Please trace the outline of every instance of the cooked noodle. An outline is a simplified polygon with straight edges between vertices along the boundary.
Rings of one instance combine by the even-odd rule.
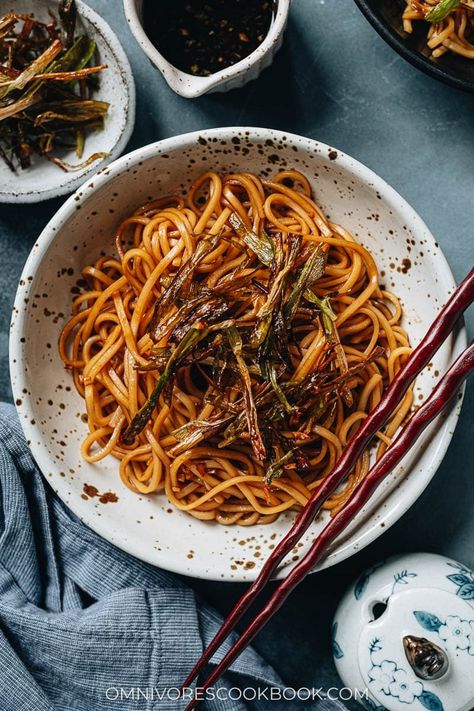
[[[186,196],[163,197],[142,207],[120,224],[115,238],[117,256],[103,256],[82,271],[88,286],[73,300],[72,316],[59,339],[59,352],[85,402],[89,432],[82,445],[82,457],[92,463],[111,455],[118,459],[122,482],[136,493],[147,494],[164,491],[171,504],[199,519],[247,525],[274,521],[281,512],[302,507],[334,465],[350,436],[354,433],[410,353],[409,338],[401,325],[402,311],[398,298],[381,287],[373,256],[343,227],[329,222],[315,202],[307,178],[290,169],[267,181],[249,173],[220,176],[208,171],[196,180]],[[287,413],[249,354],[251,335],[262,321],[262,310],[279,276],[257,258],[241,235],[259,236],[280,245],[286,260],[295,243],[298,257],[281,292],[285,300],[309,257],[317,248],[324,259],[323,272],[310,288],[320,308],[302,298],[287,329],[288,342],[287,361],[279,360],[275,366],[279,383],[293,404]],[[225,294],[224,312],[217,321],[215,313],[192,322],[197,333],[209,325],[209,333],[177,368],[171,386],[164,389],[150,418],[130,437],[130,425],[153,391],[168,359],[179,341],[168,326],[201,294],[211,299],[216,293]],[[244,416],[244,388],[238,379],[238,351],[224,350],[226,328],[234,324],[242,335],[254,399],[265,455],[258,456],[257,438]],[[367,450],[358,460],[343,489],[328,499],[324,508],[337,511],[370,468]],[[178,269],[187,264],[202,239],[213,240],[207,252],[190,273],[172,302],[163,309],[165,291],[175,287]],[[382,453],[413,405],[410,389],[374,445],[376,457]],[[208,430],[209,436],[193,437],[203,423],[238,421],[237,411],[246,426],[236,427],[232,437],[224,426]],[[272,481],[264,481],[271,461],[283,459]],[[216,382],[216,363],[225,351],[227,359]],[[304,405],[315,397],[316,407],[303,415]],[[335,321],[328,323],[329,304]]]
[[[463,0],[438,22],[430,22],[427,37],[427,45],[432,51],[432,57],[437,58],[449,51],[470,59],[474,59],[474,0]],[[439,0],[407,0],[405,9],[402,17],[404,30],[410,34],[413,30],[413,21],[425,20],[426,15],[439,4]]]

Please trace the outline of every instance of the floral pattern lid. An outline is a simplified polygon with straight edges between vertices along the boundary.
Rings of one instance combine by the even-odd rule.
[[[434,554],[410,554],[381,563],[363,573],[343,598],[336,613],[333,628],[333,653],[340,676],[346,685],[359,691],[359,700],[372,711],[472,711],[474,707],[474,574],[465,566]]]
[[[430,588],[416,588],[396,593],[391,597],[384,614],[362,630],[359,641],[359,668],[366,687],[379,705],[394,711],[407,711],[407,705],[412,705],[413,711],[427,709],[453,711],[472,709],[473,687],[464,682],[470,677],[474,682],[474,611],[467,602],[447,592]],[[412,666],[415,662],[407,656],[403,640],[408,636],[416,640],[423,640],[419,645],[431,650],[438,649],[445,659],[444,672],[437,678],[430,679],[428,670],[418,669],[418,674]],[[424,640],[433,644],[432,648],[424,644]]]

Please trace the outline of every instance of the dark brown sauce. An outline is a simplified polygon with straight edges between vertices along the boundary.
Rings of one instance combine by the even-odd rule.
[[[103,504],[114,503],[118,501],[118,496],[113,492],[108,491],[101,494],[95,486],[85,483],[83,486],[83,493],[82,498],[86,499],[90,498],[99,497],[99,502]]]
[[[246,57],[262,43],[268,33],[274,14],[277,0],[144,0],[143,9],[144,28],[150,39],[159,51],[168,61],[183,72],[199,76],[208,76],[232,65]]]
[[[99,492],[97,488],[95,486],[85,483],[83,487],[84,494],[87,496],[92,498],[98,496]]]

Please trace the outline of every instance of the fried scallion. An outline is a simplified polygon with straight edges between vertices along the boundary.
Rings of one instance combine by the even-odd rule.
[[[351,389],[369,363],[380,355],[379,348],[350,366],[339,338],[336,314],[331,303],[336,294],[317,295],[318,283],[326,273],[326,251],[300,234],[272,232],[271,236],[261,227],[259,234],[247,228],[234,212],[219,236],[195,235],[196,248],[167,281],[157,285],[161,292],[153,305],[148,334],[152,342],[148,364],[136,364],[136,369],[159,373],[154,388],[125,431],[122,441],[129,446],[148,424],[161,395],[170,400],[174,383],[191,382],[203,393],[204,410],[192,420],[177,427],[169,433],[176,441],[169,451],[176,456],[205,442],[220,449],[250,443],[254,460],[264,471],[263,484],[265,496],[270,500],[270,486],[286,471],[292,470],[302,476],[311,468],[311,455],[301,447],[317,439],[315,428],[322,416],[331,417],[340,397],[349,408],[353,404]],[[326,341],[320,361],[303,377],[295,380],[294,358],[302,355],[299,334],[317,329],[318,323]],[[217,247],[220,238],[229,240],[245,260],[237,258],[238,266],[216,278],[210,279],[202,261]],[[252,318],[248,318],[250,304]]]
[[[260,237],[252,230],[248,229],[242,220],[236,213],[232,213],[229,219],[230,223],[247,247],[257,256],[261,263],[268,267],[272,266],[274,255],[274,248],[271,238],[265,233]]]
[[[74,147],[78,159],[82,160],[88,134],[103,129],[109,106],[107,102],[95,100],[93,95],[98,85],[96,76],[108,67],[96,62],[97,47],[95,41],[83,34],[76,36],[77,11],[75,0],[61,0],[58,4],[59,20],[53,17],[47,25],[30,16],[11,12],[0,19],[0,157],[12,171],[29,168],[35,156],[41,156],[56,164],[65,171],[81,169],[105,156],[105,152],[94,152],[75,166],[64,160],[65,152]]]
[[[170,283],[165,289],[155,305],[153,317],[149,329],[157,341],[157,328],[164,310],[175,301],[186,282],[189,281],[194,270],[206,255],[210,253],[215,247],[219,239],[219,234],[211,237],[203,237],[198,240],[196,248],[190,257],[183,263]]]
[[[440,0],[437,4],[432,7],[425,16],[425,20],[426,20],[434,24],[441,22],[446,17],[460,4],[461,0]]]
[[[245,413],[249,430],[251,444],[256,457],[258,461],[264,461],[266,456],[265,449],[259,427],[257,413],[252,388],[252,384],[247,364],[242,352],[243,346],[241,335],[236,327],[234,326],[227,329],[227,336],[229,344],[235,358],[243,387],[243,396],[245,404]]]
[[[196,326],[191,328],[173,352],[168,360],[166,365],[153,390],[146,402],[135,415],[123,436],[124,443],[128,444],[132,444],[134,439],[143,429],[150,418],[152,413],[158,402],[160,396],[171,379],[172,376],[180,364],[186,357],[200,340],[206,335],[206,331],[200,327]]]
[[[278,459],[272,462],[266,471],[265,478],[265,484],[270,485],[274,479],[279,478],[283,474],[285,466],[290,462],[293,457],[293,452],[291,449]]]

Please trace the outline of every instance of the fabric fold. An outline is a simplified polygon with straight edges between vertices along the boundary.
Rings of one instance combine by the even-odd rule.
[[[12,406],[0,405],[0,711],[127,711],[179,711],[185,704],[176,698],[177,689],[220,625],[220,617],[195,596],[195,592],[176,576],[135,559],[95,534],[67,509],[44,480],[33,461]],[[219,684],[219,698],[208,699],[200,706],[205,711],[273,710],[295,708],[293,701],[269,701],[261,690],[270,687],[284,689],[284,684],[274,670],[249,647]],[[317,699],[307,703],[299,702],[305,708],[321,711],[339,711],[344,708],[339,702]],[[246,700],[238,696],[243,689],[249,689]],[[229,648],[230,640],[214,661]]]

